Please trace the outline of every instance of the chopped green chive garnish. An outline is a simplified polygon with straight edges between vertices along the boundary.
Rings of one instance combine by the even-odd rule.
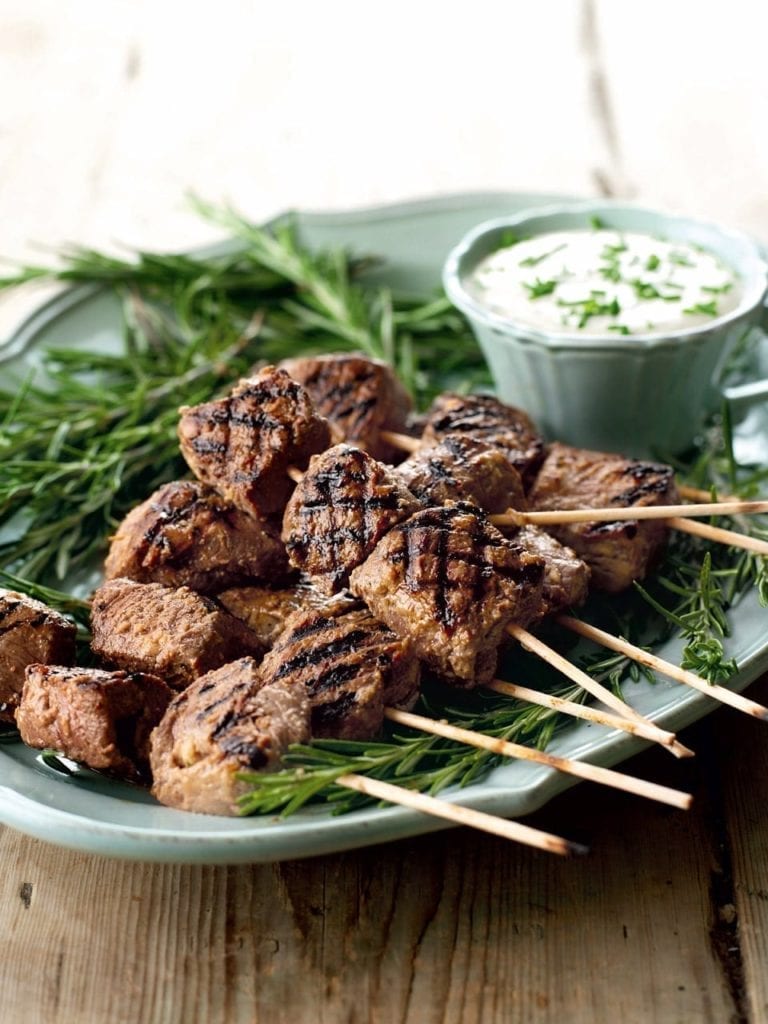
[[[652,271],[657,270],[660,265],[661,261],[658,255],[654,254],[650,254],[648,258],[645,266],[648,271]]]
[[[532,256],[520,261],[519,266],[524,267],[534,267],[547,258],[566,248],[567,244],[564,242],[553,249],[543,253],[538,256]]]
[[[702,285],[700,289],[704,292],[715,295],[720,294],[725,294],[731,290],[733,286],[733,281],[729,281],[719,286],[710,286]]]
[[[683,252],[672,250],[669,255],[669,260],[672,264],[680,266],[691,267],[696,266]]]
[[[630,329],[625,325],[621,325],[617,324],[615,325],[609,325],[607,329],[610,331],[615,332],[622,335],[630,335],[631,333]]]
[[[553,280],[541,281],[538,277],[532,285],[523,281],[523,286],[528,290],[530,299],[535,299],[553,293],[557,285],[557,280]]]
[[[603,220],[598,216],[594,215],[590,217],[590,225],[592,229],[596,231],[601,230],[605,226]]]
[[[689,307],[683,309],[683,313],[687,314],[696,315],[700,314],[715,317],[718,313],[717,303],[714,299],[709,302],[701,302]]]

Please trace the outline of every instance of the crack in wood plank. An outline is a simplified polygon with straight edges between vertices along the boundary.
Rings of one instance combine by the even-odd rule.
[[[749,1024],[744,960],[742,954],[730,835],[728,830],[723,783],[716,756],[712,724],[707,722],[707,756],[701,758],[702,771],[709,794],[710,829],[717,862],[710,873],[710,894],[712,917],[710,941],[733,1004],[732,1024]]]

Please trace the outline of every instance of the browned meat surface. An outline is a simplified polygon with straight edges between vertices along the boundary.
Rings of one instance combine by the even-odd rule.
[[[350,590],[364,600],[374,614],[400,636],[410,638],[414,653],[449,681],[469,688],[491,680],[496,666],[497,650],[509,622],[528,623],[539,612],[544,568],[542,561],[514,541],[507,541],[476,507],[464,503],[426,509],[392,529],[379,543],[371,556],[351,574]]]
[[[312,459],[303,480],[297,486],[286,508],[282,535],[291,563],[310,577],[320,591],[330,594],[346,586],[350,571],[365,559],[388,529],[421,507],[391,469],[378,462],[359,449],[344,445],[338,445]]]
[[[163,804],[189,811],[233,816],[238,813],[237,797],[247,790],[247,785],[235,777],[242,771],[269,771],[280,767],[280,760],[290,744],[309,741],[309,701],[302,687],[262,686],[254,659],[244,658],[223,666],[199,678],[173,700],[161,722],[152,735],[151,762],[154,795]]]
[[[282,361],[279,365],[307,389],[318,412],[329,420],[337,431],[340,439],[359,445],[375,458],[385,462],[393,462],[402,457],[401,452],[381,439],[381,430],[399,432],[404,431],[412,403],[408,393],[387,364],[358,353],[337,353],[323,356],[297,358]]]
[[[544,571],[542,597],[542,605],[536,618],[581,606],[587,598],[590,578],[590,570],[587,564],[576,555],[574,551],[560,543],[548,533],[534,526],[524,526],[513,538],[528,551],[544,560]]]
[[[110,672],[92,668],[32,665],[26,669],[26,680],[17,719],[21,737],[27,745],[38,748],[53,748],[75,761],[132,780],[148,778],[150,734],[163,716],[173,694],[161,679],[151,675],[121,671]]]
[[[417,700],[419,683],[419,663],[410,652],[408,644],[400,639],[359,603],[345,596],[328,599],[321,607],[296,612],[288,621],[284,630],[262,664],[261,677],[269,685],[281,683],[304,690],[310,696],[312,736],[345,739],[362,739],[374,737],[382,727],[384,706],[391,705],[408,708]]]
[[[219,607],[211,600],[185,587],[175,590],[156,583],[143,584],[124,579],[116,579],[106,583],[95,593],[92,604],[92,649],[108,666],[158,675],[172,688],[182,688],[204,673],[246,654],[260,656],[264,651],[257,638],[242,622]]]
[[[276,530],[266,521],[247,514],[222,498],[214,491],[196,481],[178,481],[164,485],[140,505],[132,510],[119,526],[105,563],[105,578],[125,577],[141,582],[157,582],[173,587],[184,585],[203,593],[210,593],[235,584],[261,579],[278,580],[288,572],[287,554]]]
[[[672,468],[662,464],[627,459],[620,456],[574,448],[561,444],[553,444],[529,496],[531,508],[542,510],[641,506],[676,503],[679,499]],[[629,586],[633,580],[643,578],[660,554],[666,539],[666,527],[662,521],[630,521],[581,523],[547,527],[561,543],[569,546],[591,567],[593,585],[610,592],[618,592]]]
[[[307,391],[281,370],[267,367],[255,376],[240,381],[229,397],[181,409],[179,436],[182,454],[196,477],[213,488],[229,501],[246,512],[268,516],[282,511],[293,485],[287,474],[288,467],[305,468],[311,454],[325,450],[331,442],[328,422],[317,415]]]
[[[314,588],[305,584],[300,584],[280,589],[273,589],[266,587],[242,587],[229,589],[217,595],[216,600],[231,614],[242,621],[255,633],[266,650],[270,649],[283,629],[289,616],[299,610],[319,606],[326,598]]]
[[[500,513],[510,508],[523,509],[527,507],[520,475],[500,450],[469,435],[449,434],[436,443],[427,445],[411,455],[397,467],[397,474],[412,493],[426,505],[438,505],[450,501],[468,500],[489,513]]]
[[[33,663],[70,665],[75,657],[76,627],[69,620],[40,602],[15,591],[0,589],[0,721],[14,721],[24,682],[25,667]]]
[[[471,395],[465,396],[447,393],[437,397],[429,410],[423,437],[424,442],[432,443],[448,434],[467,434],[499,449],[521,475],[525,488],[529,487],[544,457],[545,447],[532,422],[524,412],[502,403],[494,397],[485,395]]]

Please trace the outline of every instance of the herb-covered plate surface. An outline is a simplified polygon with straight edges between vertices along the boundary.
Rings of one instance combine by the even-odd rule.
[[[26,268],[5,285],[51,276],[72,285],[32,315],[0,350],[0,568],[0,583],[38,595],[88,623],[83,600],[97,582],[108,537],[123,514],[162,483],[185,473],[174,439],[178,405],[207,399],[258,361],[313,351],[363,349],[392,361],[422,407],[440,390],[490,386],[486,369],[467,327],[437,291],[442,263],[449,248],[473,223],[562,198],[508,193],[447,197],[343,214],[290,214],[266,233],[229,212],[198,206],[234,239],[196,256],[142,254],[125,262],[80,249],[68,252],[54,275],[45,268]],[[439,794],[457,803],[509,817],[527,815],[573,783],[572,778],[530,763],[516,762],[392,726],[379,741],[359,744],[324,742],[294,751],[282,773],[254,780],[239,818],[202,816],[159,806],[146,791],[25,747],[11,730],[0,731],[0,822],[63,846],[127,858],[208,863],[263,861],[312,856],[444,828],[446,823],[400,808],[376,806],[333,785],[334,776],[355,770]],[[594,597],[583,617],[645,644],[667,658],[741,690],[768,667],[764,567],[759,558],[682,536],[674,538],[666,561],[643,589],[607,602]],[[489,694],[457,695],[428,691],[417,710],[595,763],[614,766],[645,746],[642,740]],[[551,627],[546,638],[597,677],[617,686],[636,709],[672,731],[691,723],[718,706],[707,697],[664,679],[644,676],[622,659],[573,642],[572,636]],[[755,494],[768,474],[766,425],[758,416],[736,426],[724,418],[680,468],[691,482]],[[500,677],[582,698],[531,656],[511,649],[500,664]],[[752,333],[732,369],[732,382],[748,379],[762,337]],[[751,464],[737,474],[732,452],[748,452]],[[767,536],[758,521],[737,526]]]

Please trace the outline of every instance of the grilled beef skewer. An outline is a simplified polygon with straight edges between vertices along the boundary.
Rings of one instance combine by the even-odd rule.
[[[41,602],[11,590],[0,589],[0,722],[14,722],[24,683],[24,675],[27,665],[34,663],[69,665],[74,661],[76,628],[73,623]]]
[[[26,668],[26,679],[16,719],[21,737],[27,745],[41,749],[52,748],[89,767],[138,782],[149,778],[149,741],[152,730],[159,724],[173,695],[167,685],[158,677],[143,673],[33,664]]]
[[[263,656],[264,649],[256,636],[246,625],[209,599],[185,587],[174,590],[156,583],[142,584],[127,579],[115,579],[106,583],[95,593],[92,604],[92,650],[106,664],[112,667],[158,675],[173,689],[181,689],[193,682],[202,674],[243,655]]]
[[[326,355],[284,360],[277,366],[306,388],[318,413],[328,419],[339,437],[366,450],[375,458],[383,462],[395,462],[401,457],[399,450],[382,439],[382,432],[405,430],[412,407],[412,399],[387,363],[356,353],[335,353]]]
[[[113,538],[105,564],[106,580],[121,577],[144,583],[154,582],[173,587],[186,586],[201,593],[213,593],[226,587],[262,579],[276,581],[288,574],[288,559],[277,530],[265,520],[244,512],[222,498],[213,490],[196,481],[178,481],[165,484],[126,516]]]
[[[226,499],[247,513],[266,516],[282,512],[293,485],[286,472],[290,466],[305,468],[311,455],[326,450],[331,442],[331,433],[327,421],[318,415],[306,391],[283,370],[267,367],[253,377],[240,381],[226,398],[182,408],[179,429],[181,452],[196,477],[216,490]]]

